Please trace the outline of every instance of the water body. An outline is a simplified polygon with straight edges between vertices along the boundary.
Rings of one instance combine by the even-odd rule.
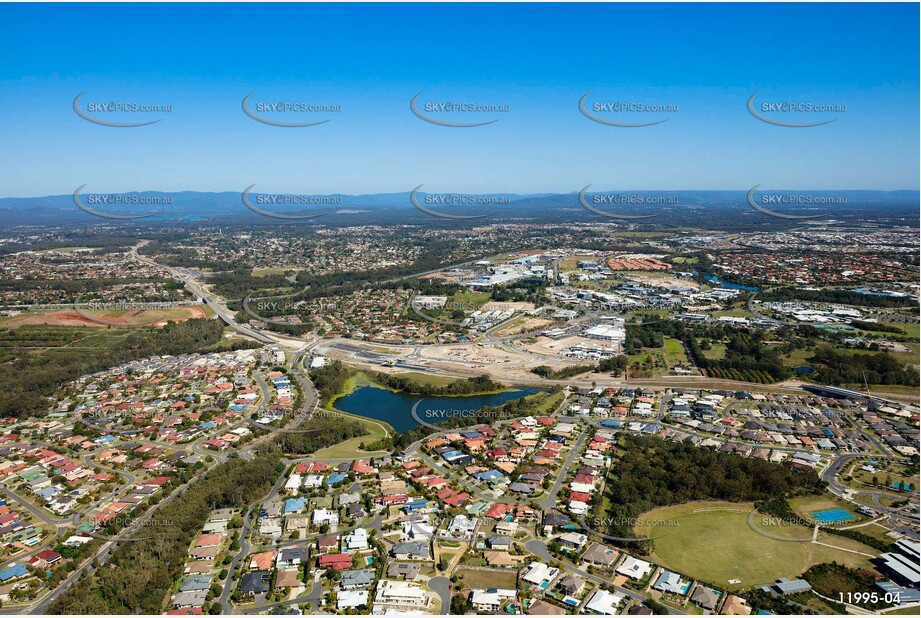
[[[705,275],[704,279],[711,283],[718,285],[725,288],[756,292],[760,290],[760,288],[752,286],[720,281],[719,278],[714,275]]]
[[[345,412],[386,422],[400,433],[411,430],[419,425],[411,415],[412,408],[418,401],[422,400],[417,409],[418,418],[434,423],[440,422],[452,416],[456,417],[470,415],[480,408],[486,406],[495,406],[539,392],[544,389],[532,387],[520,387],[515,390],[493,394],[464,396],[425,396],[392,391],[372,386],[364,386],[335,401],[334,407]]]

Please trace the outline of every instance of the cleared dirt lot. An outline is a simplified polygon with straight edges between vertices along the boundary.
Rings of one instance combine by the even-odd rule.
[[[117,326],[132,327],[152,325],[162,327],[169,321],[180,322],[192,319],[208,317],[203,308],[198,306],[191,306],[168,309],[120,311],[83,311],[84,316],[74,310],[27,312],[3,321],[3,327],[16,328],[20,326],[34,326],[38,325],[104,327]]]
[[[549,327],[554,324],[553,320],[547,318],[533,317],[523,317],[525,318],[515,319],[492,334],[498,337],[504,337],[539,329],[544,329]]]

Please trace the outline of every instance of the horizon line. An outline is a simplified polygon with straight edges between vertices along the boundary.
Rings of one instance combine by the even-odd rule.
[[[580,189],[564,191],[546,191],[530,193],[521,193],[513,191],[418,191],[422,194],[441,194],[446,193],[470,195],[513,195],[524,197],[579,195]],[[921,194],[921,188],[880,189],[860,188],[843,189],[831,188],[791,188],[781,187],[764,189],[758,192],[800,191],[875,192],[881,193],[912,192]],[[638,189],[616,188],[585,191],[588,195],[616,191],[623,192],[732,192],[737,191],[745,193],[751,190],[751,186],[746,188],[696,189]],[[218,194],[242,194],[245,190],[213,190],[181,189],[173,190],[143,189],[139,190],[104,191],[108,194],[132,194],[155,193],[171,194],[182,193]],[[357,197],[412,194],[412,187],[402,191],[386,191],[358,193],[350,193],[336,192],[330,193],[299,191],[298,195],[337,196]],[[38,199],[63,197],[68,198],[73,196],[73,191],[66,193],[21,196],[17,195],[0,196],[0,200],[13,199]],[[290,194],[295,193],[290,191],[254,191],[253,194]]]

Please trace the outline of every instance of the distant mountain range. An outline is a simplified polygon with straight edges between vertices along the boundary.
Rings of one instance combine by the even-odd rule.
[[[771,217],[758,212],[747,203],[747,191],[627,191],[611,190],[585,193],[584,200],[602,212],[634,215],[667,213],[670,225],[689,223],[705,224],[731,211],[751,222]],[[241,192],[146,192],[118,194],[138,201],[133,204],[111,204],[99,201],[97,193],[85,188],[81,196],[81,203],[99,212],[120,215],[158,214],[132,222],[206,222],[214,224],[253,221],[271,223],[280,221],[257,213],[244,204]],[[275,204],[262,193],[254,192],[248,195],[250,204],[264,211],[285,214],[325,213],[316,221],[337,225],[374,221],[409,222],[434,218],[413,207],[411,192],[355,195],[335,194],[322,197],[334,199],[332,204]],[[616,221],[589,211],[580,202],[578,192],[530,195],[502,193],[476,194],[477,201],[501,202],[494,204],[443,205],[421,190],[416,196],[416,202],[435,212],[469,215],[484,214],[496,220],[524,219]],[[876,191],[867,190],[839,191],[817,190],[813,191],[768,189],[770,195],[794,194],[846,199],[845,204],[813,205],[765,204],[773,212],[804,215],[820,215],[821,219],[883,218],[888,223],[918,221],[920,197],[918,190]],[[0,226],[105,222],[75,206],[73,194],[30,198],[0,198]],[[664,205],[613,204],[595,201],[594,196],[599,194],[640,196],[645,200],[656,200]],[[655,223],[656,217],[641,221]]]

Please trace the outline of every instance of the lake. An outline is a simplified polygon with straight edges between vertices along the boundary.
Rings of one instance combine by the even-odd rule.
[[[514,390],[493,394],[462,396],[429,396],[409,394],[371,386],[364,386],[337,400],[334,405],[336,409],[352,414],[382,421],[387,423],[400,433],[411,430],[418,426],[411,413],[412,408],[418,401],[423,400],[417,409],[418,417],[435,424],[452,416],[472,415],[477,409],[486,406],[495,406],[539,392],[544,389],[532,387],[519,387]]]
[[[718,285],[725,288],[749,291],[759,291],[760,288],[752,286],[720,281],[719,278],[714,275],[707,275],[703,278],[711,283]]]

